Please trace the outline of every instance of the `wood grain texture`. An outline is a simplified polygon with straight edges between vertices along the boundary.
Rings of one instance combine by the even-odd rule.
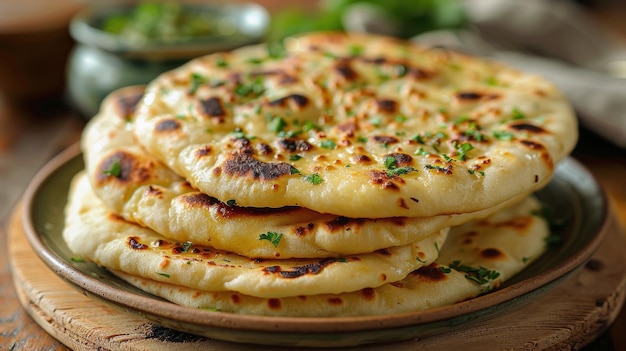
[[[461,328],[453,333],[399,343],[392,345],[402,349],[419,350],[450,350],[462,345],[465,351],[478,350],[579,350],[601,334],[616,317],[623,305],[626,288],[626,237],[614,218],[608,229],[607,238],[591,261],[575,275],[534,302],[514,311],[510,314],[498,316],[492,319]],[[13,276],[19,299],[32,318],[55,338],[76,350],[206,350],[280,350],[280,348],[235,344],[181,333],[153,325],[139,318],[122,313],[96,302],[68,285],[47,268],[38,258],[24,237],[22,227],[16,212],[9,227],[9,260],[13,269]],[[387,350],[391,345],[379,345],[357,348],[361,350]]]

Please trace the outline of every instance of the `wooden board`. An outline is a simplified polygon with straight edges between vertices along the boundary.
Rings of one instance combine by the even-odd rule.
[[[573,277],[532,303],[505,315],[462,328],[453,333],[392,344],[396,348],[406,350],[451,350],[463,346],[464,351],[505,349],[510,350],[578,350],[596,338],[613,322],[624,303],[626,283],[626,238],[619,224],[612,219],[609,226],[606,239],[590,262]],[[55,338],[74,350],[211,350],[215,351],[238,350],[248,351],[281,349],[264,346],[244,345],[209,339],[183,333],[157,326],[139,318],[122,313],[100,304],[75,290],[59,278],[42,263],[27,242],[19,219],[20,211],[16,209],[9,226],[9,260],[12,267],[15,287],[22,305],[38,324]],[[387,350],[392,345],[377,345],[350,349],[369,350]]]

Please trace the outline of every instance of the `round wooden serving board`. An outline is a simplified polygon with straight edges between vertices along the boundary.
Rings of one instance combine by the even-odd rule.
[[[612,218],[607,229],[606,238],[593,258],[585,267],[562,284],[528,304],[505,315],[501,315],[489,320],[473,323],[454,332],[418,340],[405,341],[392,345],[401,349],[420,350],[448,350],[457,348],[462,345],[464,351],[505,349],[510,350],[564,350],[579,349],[599,336],[617,316],[624,302],[626,282],[626,237],[616,221]],[[154,325],[145,320],[112,309],[99,303],[69,286],[42,263],[29,244],[23,232],[19,208],[14,212],[9,228],[9,260],[12,267],[15,287],[22,305],[38,324],[55,338],[74,350],[174,350],[178,351],[195,350],[280,350],[272,347],[237,344],[191,335]],[[364,350],[387,350],[391,345],[375,345],[358,348]]]

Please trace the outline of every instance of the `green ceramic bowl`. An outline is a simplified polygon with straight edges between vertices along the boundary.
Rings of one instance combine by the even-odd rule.
[[[71,253],[62,239],[63,213],[71,178],[84,167],[77,147],[73,147],[56,158],[40,171],[26,191],[23,222],[27,237],[34,249],[51,270],[81,292],[125,313],[132,314],[169,328],[215,339],[247,343],[299,347],[343,347],[405,340],[452,332],[457,328],[509,312],[528,303],[553,288],[573,274],[589,260],[603,239],[607,218],[607,204],[605,196],[591,174],[571,157],[559,164],[554,178],[547,187],[536,194],[544,204],[553,210],[552,218],[565,220],[561,232],[563,240],[530,266],[499,289],[488,294],[446,307],[408,313],[354,317],[306,318],[254,316],[194,309],[176,305],[141,291],[110,274],[107,270],[90,263],[73,262]]]
[[[203,13],[203,18],[217,23],[209,34],[165,40],[150,38],[144,41],[139,39],[102,30],[109,17],[131,15],[136,8],[136,1],[93,1],[81,12],[74,17],[70,25],[70,32],[77,44],[69,59],[67,70],[67,94],[71,104],[86,118],[90,118],[98,111],[100,103],[106,95],[119,88],[131,85],[144,85],[161,73],[175,68],[196,57],[215,52],[229,50],[246,45],[260,42],[266,34],[269,24],[269,15],[265,8],[257,4],[240,2],[230,3],[226,2],[216,3],[202,1],[184,0],[176,3],[184,5],[190,12]]]

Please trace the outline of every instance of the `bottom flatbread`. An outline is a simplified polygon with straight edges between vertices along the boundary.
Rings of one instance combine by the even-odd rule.
[[[549,234],[548,222],[539,215],[541,205],[536,198],[530,197],[519,204],[483,220],[475,221],[452,229],[437,261],[414,271],[402,280],[349,293],[286,297],[282,298],[259,298],[228,291],[215,292],[198,290],[134,276],[116,271],[112,272],[137,288],[180,305],[196,308],[245,314],[304,317],[375,315],[416,311],[449,305],[489,292],[519,272],[544,253],[547,247],[545,239]]]

